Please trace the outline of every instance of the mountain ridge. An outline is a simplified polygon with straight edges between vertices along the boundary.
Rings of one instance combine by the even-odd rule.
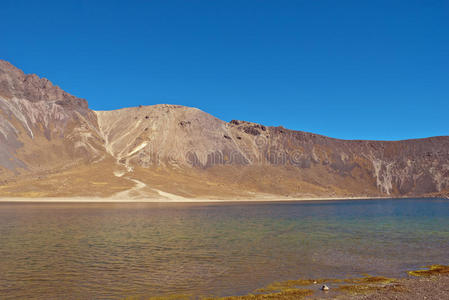
[[[33,75],[27,75],[7,62],[0,60],[0,161],[0,197],[109,197],[136,199],[156,198],[171,200],[205,198],[209,199],[258,198],[268,196],[276,198],[440,196],[449,194],[449,136],[392,141],[342,140],[317,134],[237,120],[225,122],[197,108],[166,104],[132,107],[109,111],[91,111],[86,100],[70,95],[46,79]]]

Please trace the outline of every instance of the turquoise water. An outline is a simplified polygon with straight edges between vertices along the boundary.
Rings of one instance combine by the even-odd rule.
[[[393,276],[404,276],[407,270],[430,264],[449,264],[449,201],[434,199],[400,199],[394,200],[369,200],[310,202],[184,204],[135,203],[131,204],[96,204],[0,203],[0,298],[54,298],[79,299],[178,294],[219,296],[245,294],[275,281],[287,279],[358,276],[362,274]]]

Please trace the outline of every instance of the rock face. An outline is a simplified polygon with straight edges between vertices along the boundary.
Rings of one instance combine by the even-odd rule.
[[[432,196],[447,195],[449,190],[449,137],[436,137],[424,139],[388,142],[378,141],[351,141],[335,139],[315,134],[235,120],[224,122],[198,109],[172,105],[159,105],[94,112],[89,109],[86,101],[68,94],[45,79],[26,74],[4,61],[0,61],[0,182],[0,195],[21,196],[20,189],[25,184],[31,185],[28,191],[39,190],[39,195],[55,196],[45,183],[70,173],[76,178],[70,184],[76,188],[76,182],[84,181],[83,195],[89,195],[89,191],[100,190],[99,185],[105,185],[104,192],[94,195],[111,195],[107,190],[118,186],[110,177],[112,173],[141,187],[139,197],[150,197],[156,193],[166,196],[170,193],[187,197],[257,197],[268,194],[285,197],[406,196]],[[104,178],[95,187],[85,172]],[[32,176],[44,176],[43,185],[36,185]],[[60,195],[79,195],[72,192]]]
[[[86,100],[77,98],[63,91],[45,78],[40,78],[36,75],[27,75],[7,62],[0,60],[0,178],[7,175],[51,170],[55,167],[85,161],[91,160],[102,155],[103,149],[103,143],[98,134],[96,115],[88,107]]]

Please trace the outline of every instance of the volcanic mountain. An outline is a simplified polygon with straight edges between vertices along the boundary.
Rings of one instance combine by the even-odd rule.
[[[329,197],[370,197],[441,196],[449,194],[449,136],[399,141],[375,141],[341,140],[306,132],[289,130],[282,127],[270,127],[244,121],[233,120],[229,122],[222,121],[196,108],[167,104],[128,108],[112,111],[94,111],[89,109],[87,101],[68,94],[47,80],[36,75],[27,75],[6,61],[0,60],[0,198],[25,197],[102,197],[106,198],[179,200],[194,199],[283,199]]]

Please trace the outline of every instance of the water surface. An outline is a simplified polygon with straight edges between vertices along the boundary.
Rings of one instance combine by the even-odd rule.
[[[79,299],[178,294],[219,296],[245,294],[274,281],[299,278],[342,277],[357,276],[367,273],[372,275],[403,276],[405,271],[429,264],[449,264],[449,201],[436,199],[400,199],[394,200],[367,200],[312,202],[182,204],[140,203],[107,204],[89,203],[0,203],[0,298],[54,298]]]

